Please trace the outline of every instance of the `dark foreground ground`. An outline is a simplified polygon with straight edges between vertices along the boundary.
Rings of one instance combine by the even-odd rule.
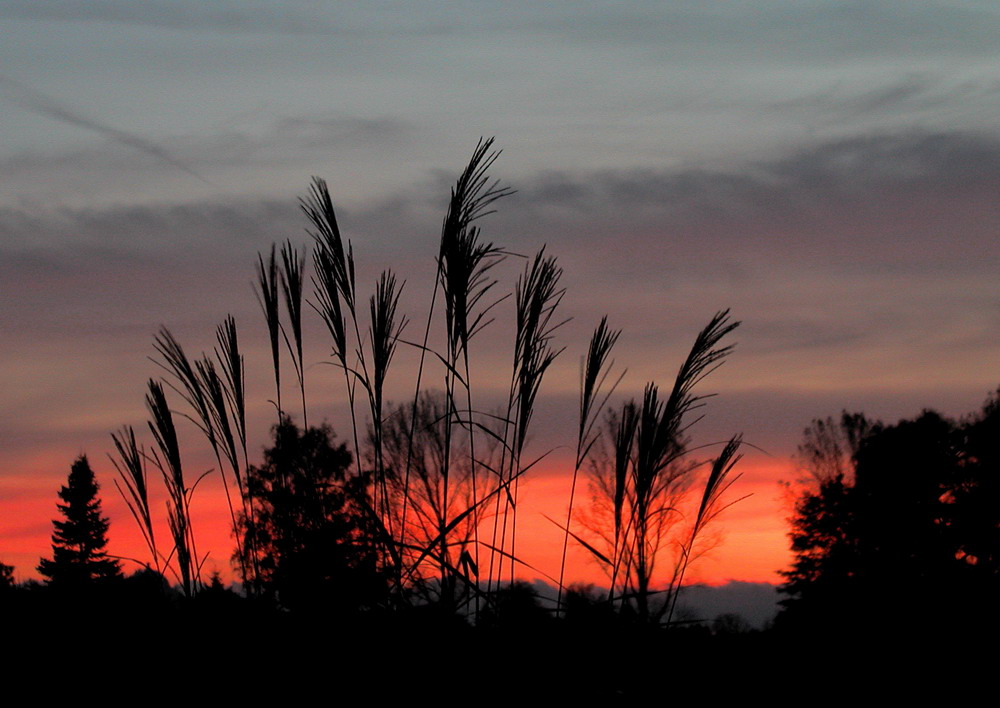
[[[424,608],[385,615],[343,617],[277,611],[227,593],[207,593],[195,601],[173,599],[155,605],[130,603],[126,597],[54,597],[39,593],[6,598],[0,605],[0,627],[9,657],[4,663],[7,690],[57,702],[95,697],[98,702],[231,701],[256,705],[277,700],[284,706],[318,702],[337,705],[438,705],[554,701],[558,705],[708,703],[753,699],[777,703],[832,703],[835,697],[870,697],[896,701],[906,696],[954,700],[975,687],[990,692],[998,653],[992,631],[903,628],[886,631],[851,629],[745,631],[700,625],[654,629],[593,617],[556,621],[542,613],[496,620],[486,628]]]

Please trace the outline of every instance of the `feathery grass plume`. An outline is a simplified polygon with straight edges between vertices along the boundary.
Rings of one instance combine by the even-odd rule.
[[[300,389],[303,414],[303,427],[308,430],[308,423],[305,396],[302,327],[302,311],[305,259],[305,251],[300,254],[290,241],[286,241],[281,250],[281,285],[295,345],[294,351],[286,336],[286,343],[289,347]]]
[[[624,376],[624,372],[601,399],[601,393],[613,362],[609,362],[608,358],[621,333],[621,330],[609,330],[606,316],[604,316],[592,336],[582,374],[579,429],[576,462],[577,467],[581,466],[594,442],[593,429],[606,402]],[[595,401],[599,401],[595,408]]]
[[[398,288],[395,276],[389,271],[384,271],[381,276],[374,295],[370,299],[370,312],[371,320],[370,341],[372,350],[373,372],[373,398],[376,404],[375,412],[381,417],[383,399],[382,395],[386,376],[400,337],[407,323],[405,316],[397,320],[398,301],[402,290],[402,284]]]
[[[117,459],[109,454],[109,458],[116,469],[124,485],[124,490],[116,478],[115,485],[139,527],[151,556],[153,566],[157,572],[161,572],[160,560],[156,546],[148,495],[147,473],[145,463],[145,453],[137,444],[133,428],[128,426],[123,428],[118,433],[110,433],[118,454]]]
[[[315,231],[309,232],[315,241],[317,248],[329,258],[332,278],[349,311],[355,312],[355,271],[352,246],[349,241],[345,250],[326,181],[314,176],[308,197],[300,198],[300,207],[315,227]]]
[[[497,283],[489,273],[507,254],[492,243],[480,240],[481,231],[471,222],[489,213],[488,206],[513,192],[498,181],[490,182],[487,172],[499,155],[499,151],[491,151],[493,138],[486,140],[480,139],[472,158],[453,188],[448,210],[443,223],[438,263],[438,282],[444,295],[447,344],[446,400],[450,403],[447,419],[444,471],[444,494],[447,501],[451,461],[451,424],[462,423],[457,407],[456,379],[460,366],[464,373],[465,405],[468,418],[464,423],[469,433],[469,458],[472,464],[473,554],[466,566],[479,568],[477,481],[474,420],[468,346],[472,337],[490,322],[485,318],[501,298],[483,307],[482,300]]]
[[[397,310],[402,284],[397,288],[395,276],[386,270],[381,276],[374,295],[370,299],[370,313],[371,321],[370,338],[373,376],[369,392],[372,417],[375,462],[376,508],[385,517],[388,531],[392,535],[392,520],[389,511],[389,501],[382,445],[384,383],[400,336],[407,323],[406,317],[397,320]]]
[[[241,463],[228,409],[229,403],[233,396],[227,391],[225,382],[218,372],[213,361],[207,357],[195,362],[195,366],[203,393],[211,416],[207,423],[214,432],[210,439],[215,442],[215,451],[229,511],[234,535],[237,545],[237,553],[244,577],[246,577],[246,569],[247,555],[242,545],[239,523],[226,477],[219,454],[220,449],[228,462],[242,499],[244,487],[241,470]]]
[[[726,508],[739,500],[720,506],[720,500],[725,493],[741,475],[731,476],[732,468],[742,459],[742,455],[737,454],[742,444],[742,435],[737,435],[729,440],[713,463],[711,470],[704,486],[697,514],[688,540],[681,548],[682,560],[671,587],[672,591],[668,602],[664,604],[660,611],[661,617],[669,606],[665,623],[670,625],[687,568],[693,558],[695,543],[703,528]]]
[[[685,436],[692,423],[687,419],[708,395],[696,395],[693,388],[722,363],[733,347],[720,345],[721,340],[740,324],[729,320],[728,310],[715,314],[707,326],[700,331],[675,380],[669,396],[664,401],[656,384],[647,383],[641,403],[628,402],[619,415],[609,415],[606,433],[614,456],[602,451],[603,459],[594,463],[592,481],[596,497],[606,505],[601,511],[608,514],[609,524],[602,528],[591,527],[610,550],[603,554],[593,547],[584,545],[607,567],[611,580],[608,601],[620,601],[620,609],[632,611],[642,622],[659,623],[676,601],[676,595],[693,554],[694,540],[719,509],[718,499],[728,486],[726,481],[740,438],[731,440],[710,473],[690,538],[674,542],[681,552],[665,590],[654,590],[652,584],[661,548],[678,532],[678,522],[683,518],[682,505],[700,464],[689,460]],[[662,594],[665,600],[654,608],[649,602],[653,594]]]
[[[228,462],[234,477],[240,484],[240,461],[236,438],[230,420],[227,395],[225,385],[212,359],[205,358],[195,361],[195,368],[210,417],[206,422],[213,433],[210,439],[215,441],[216,445]]]
[[[554,332],[568,320],[553,323],[552,317],[566,290],[557,286],[563,271],[557,265],[554,257],[544,256],[544,246],[519,280],[515,289],[516,315],[515,365],[517,373],[517,424],[513,447],[519,457],[523,451],[536,397],[545,372],[562,350],[551,347]]]
[[[359,383],[368,388],[369,384],[356,308],[356,286],[353,248],[349,240],[345,249],[327,184],[323,179],[314,176],[309,195],[300,199],[300,207],[315,228],[309,232],[315,242],[314,263],[319,283],[314,278],[314,287],[317,303],[313,304],[327,325],[333,339],[333,351],[343,369],[349,402],[358,476],[362,476],[358,425],[355,409],[355,387]],[[348,364],[345,308],[351,318],[358,346],[356,352],[361,370]]]
[[[230,315],[217,327],[216,336],[218,345],[214,351],[222,373],[220,384],[229,407],[230,416],[242,454],[242,466],[233,445],[228,445],[232,452],[230,458],[241,501],[243,517],[252,528],[254,521],[253,496],[245,480],[248,464],[246,418],[245,377],[244,360],[239,348],[237,328],[234,318]],[[247,562],[256,567],[257,557],[255,548],[243,548],[242,534],[236,529],[237,550],[241,571],[246,580]],[[221,406],[217,402],[213,407],[221,414]],[[231,440],[231,434],[227,433],[223,436]],[[224,417],[218,414],[216,418]]]
[[[718,347],[720,340],[740,326],[740,321],[730,322],[729,309],[715,313],[707,325],[699,332],[688,356],[678,372],[673,388],[664,408],[663,416],[676,434],[681,434],[694,422],[684,425],[683,418],[691,411],[701,406],[700,402],[714,394],[696,396],[692,392],[694,387],[722,364],[724,360],[734,349],[734,345]]]
[[[230,314],[217,329],[217,338],[218,346],[215,351],[223,377],[225,393],[230,406],[233,424],[240,442],[245,464],[247,459],[246,407],[245,388],[245,372],[243,356],[240,352],[236,324],[234,319]],[[242,482],[237,475],[238,481],[242,490]]]
[[[508,520],[510,528],[510,581],[513,583],[516,553],[516,531],[517,493],[521,469],[521,459],[538,391],[546,371],[562,350],[552,348],[553,333],[568,320],[553,322],[553,315],[565,292],[558,285],[562,272],[554,257],[546,256],[544,246],[526,267],[515,288],[516,329],[514,359],[514,376],[509,409],[514,411],[510,461],[505,484],[506,490],[503,527],[500,542],[500,550],[507,551]]]
[[[257,281],[255,291],[256,296],[264,314],[268,330],[276,388],[276,406],[280,421],[283,410],[281,403],[280,368],[280,346],[279,337],[281,330],[278,287],[279,279],[275,245],[272,244],[270,255],[266,264],[262,255],[258,253]]]
[[[333,354],[340,362],[343,369],[347,374],[347,330],[335,273],[334,259],[329,249],[318,247],[313,252],[314,269],[313,284],[316,302],[310,304],[327,326],[333,341]]]
[[[153,461],[160,470],[168,493],[168,524],[174,543],[172,556],[176,557],[177,575],[186,596],[190,597],[196,594],[199,584],[197,556],[193,530],[190,523],[189,508],[190,490],[186,487],[175,424],[162,385],[151,378],[148,382],[149,391],[146,396],[146,404],[152,418],[148,425],[160,452],[153,451]]]
[[[446,306],[446,321],[450,360],[456,363],[462,353],[467,353],[468,341],[489,322],[484,319],[499,300],[476,312],[479,303],[498,282],[489,276],[489,271],[506,257],[507,253],[492,243],[479,241],[480,230],[476,227],[469,227],[448,238],[442,238],[441,257],[439,275]]]
[[[593,434],[593,428],[608,399],[624,375],[620,375],[618,381],[601,397],[602,387],[608,376],[613,362],[609,362],[610,353],[621,334],[621,330],[609,330],[605,315],[593,333],[581,374],[581,391],[579,415],[579,425],[576,455],[564,532],[564,539],[560,567],[557,602],[557,613],[561,613],[566,561],[578,474],[581,467],[596,439]]]
[[[193,409],[197,418],[187,416],[206,437],[216,458],[224,489],[234,534],[239,545],[238,521],[222,462],[223,455],[227,460],[239,487],[242,487],[239,458],[227,407],[228,400],[236,394],[228,394],[212,360],[206,357],[191,363],[181,346],[166,327],[162,327],[154,342],[154,347],[165,360],[160,365],[177,380],[183,390],[173,387]],[[239,547],[239,556],[244,558],[243,549]]]
[[[348,364],[347,328],[342,303],[341,287],[339,281],[337,260],[333,249],[321,241],[321,236],[314,233],[317,243],[313,252],[314,272],[313,282],[315,301],[310,303],[326,324],[333,342],[332,351],[343,372],[349,405],[355,449],[354,459],[358,465],[357,471],[360,476],[360,450],[358,440],[354,393],[355,387],[352,378],[353,371]],[[330,205],[330,217],[335,226],[335,218]]]
[[[445,241],[459,236],[472,222],[492,212],[489,207],[498,200],[514,193],[512,189],[501,186],[500,180],[496,180],[491,183],[487,174],[489,169],[498,158],[501,151],[491,151],[495,138],[480,139],[470,161],[452,189],[451,198],[442,231],[442,254],[449,246]]]
[[[218,442],[215,436],[215,427],[211,424],[212,416],[208,399],[197,368],[187,356],[182,347],[166,327],[162,327],[154,340],[154,348],[163,358],[163,362],[152,360],[173,377],[182,388],[171,386],[195,411],[198,420],[187,416],[208,438],[217,455]]]

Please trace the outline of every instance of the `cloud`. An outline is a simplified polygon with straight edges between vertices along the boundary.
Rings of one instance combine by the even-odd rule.
[[[859,119],[885,118],[890,121],[897,121],[900,115],[931,117],[940,114],[953,121],[956,111],[961,113],[968,107],[994,104],[1000,91],[1000,82],[989,75],[968,75],[957,79],[952,72],[915,70],[901,74],[897,71],[890,70],[861,75],[847,76],[816,90],[806,89],[789,98],[783,98],[764,104],[763,111],[774,116],[805,116],[810,124],[832,128],[848,124],[856,125]]]
[[[625,262],[638,256],[647,267],[699,273],[730,257],[746,265],[760,261],[809,262],[841,267],[951,268],[958,260],[976,269],[984,256],[992,262],[998,257],[995,223],[1000,211],[993,197],[1000,186],[1000,141],[990,135],[915,131],[857,136],[808,146],[772,159],[732,164],[724,168],[683,167],[674,169],[601,171],[594,173],[552,172],[517,182],[518,195],[509,203],[508,224],[532,234],[565,232],[567,241],[579,246],[616,240],[629,245],[606,254],[611,264],[628,267]]]
[[[99,134],[115,142],[143,152],[179,169],[207,184],[212,184],[190,167],[177,159],[160,146],[140,136],[85,117],[68,107],[14,79],[0,75],[0,87],[5,87],[12,100],[28,110],[60,122],[82,128]]]
[[[281,138],[304,149],[320,148],[328,151],[333,146],[358,143],[386,145],[398,142],[411,127],[407,121],[397,118],[362,118],[346,116],[347,117],[321,117],[315,118],[289,117],[278,120],[269,132],[269,139],[261,142],[270,142],[270,139]]]
[[[923,341],[985,342],[996,328],[987,329],[955,317],[958,310],[971,320],[985,316],[995,304],[989,291],[1000,257],[995,224],[1000,223],[1000,141],[977,134],[912,132],[862,136],[816,145],[765,161],[732,164],[726,169],[695,168],[546,173],[510,179],[519,193],[497,205],[499,212],[481,222],[486,237],[514,251],[529,254],[546,242],[565,267],[570,315],[620,308],[618,326],[650,332],[669,326],[693,332],[714,309],[740,302],[739,318],[752,317],[753,337],[747,345],[756,357],[841,351],[854,347],[913,346],[904,334],[932,327],[935,335]],[[0,243],[6,279],[12,286],[46,282],[57,291],[68,270],[84,268],[106,273],[156,267],[212,275],[211,281],[244,279],[254,253],[285,237],[306,243],[305,224],[292,194],[285,197],[251,197],[85,208],[0,208]],[[360,200],[337,201],[342,227],[354,243],[366,279],[391,266],[410,280],[415,266],[429,273],[451,177],[430,172],[423,183]],[[370,136],[399,130],[395,124],[320,121],[303,129],[359,131]],[[515,275],[521,265],[513,260],[505,270]]]
[[[714,311],[731,305],[743,324],[737,358],[720,372],[719,384],[728,389],[823,390],[904,387],[908,379],[932,377],[941,392],[953,386],[988,390],[989,346],[997,334],[995,275],[1000,259],[996,234],[1000,210],[995,198],[1000,181],[1000,144],[992,138],[966,133],[895,133],[857,137],[813,146],[765,161],[732,164],[728,167],[545,173],[510,179],[519,193],[497,205],[500,212],[480,222],[486,237],[516,252],[531,254],[546,242],[565,268],[564,315],[577,318],[562,331],[573,352],[583,345],[598,314],[608,313],[614,326],[624,328],[622,360],[638,383],[672,376],[692,337]],[[78,208],[0,208],[0,269],[10,305],[2,314],[7,329],[35,337],[77,331],[79,324],[149,327],[149,316],[214,319],[232,307],[256,317],[249,289],[254,254],[287,237],[306,243],[305,224],[293,197],[211,199],[184,203]],[[433,281],[433,257],[450,180],[430,172],[423,183],[338,207],[341,225],[356,247],[360,284],[370,282],[388,266],[408,281],[404,306],[416,317]],[[570,356],[557,387],[575,391],[576,362]],[[508,285],[515,279],[523,263],[513,258],[495,272]],[[502,323],[508,315],[504,305],[496,311]]]
[[[783,269],[783,279],[801,292],[811,270],[838,274],[845,285],[866,277],[980,277],[994,269],[1000,256],[996,235],[1000,209],[994,197],[1000,187],[1000,140],[975,133],[906,132],[858,136],[809,146],[774,158],[711,168],[693,166],[652,170],[552,171],[508,179],[518,193],[498,204],[498,213],[481,222],[487,237],[519,253],[532,253],[544,242],[587,282],[599,273],[609,283],[663,282],[674,288],[709,277],[719,288],[741,290]],[[176,260],[187,252],[222,253],[237,246],[251,253],[285,236],[304,241],[305,225],[292,192],[287,195],[219,197],[182,202],[82,208],[14,205],[0,208],[0,249],[7,253],[50,253],[71,250],[74,256],[148,252]],[[431,172],[423,183],[354,199],[340,199],[331,184],[342,220],[357,248],[383,262],[393,253],[408,260],[432,253],[452,176]],[[405,134],[406,128],[394,122],[344,119],[314,120],[288,119],[281,130],[290,142],[307,142],[330,134],[361,135],[371,142]],[[646,290],[659,298],[663,291]]]
[[[393,153],[411,144],[414,128],[408,121],[385,116],[368,118],[334,113],[323,113],[308,118],[296,115],[277,117],[256,128],[218,128],[198,136],[172,134],[159,136],[152,150],[140,150],[151,159],[138,159],[134,145],[96,130],[91,133],[110,138],[72,149],[36,148],[0,157],[0,184],[7,185],[0,206],[43,208],[49,203],[68,206],[86,204],[89,209],[115,209],[117,203],[155,201],[161,203],[240,199],[253,192],[265,199],[285,198],[294,204],[294,187],[304,192],[311,174],[321,173],[332,159],[337,163],[364,164],[374,158],[382,161],[385,170],[393,171]],[[340,189],[348,187],[351,197],[372,198],[367,192],[372,185],[385,186],[386,177],[367,169],[330,175],[331,185],[338,188],[338,204],[345,198]],[[211,179],[195,181],[173,168],[174,163],[197,166],[197,173]]]
[[[203,257],[209,253],[219,254],[240,245],[252,252],[278,238],[280,234],[302,231],[296,203],[288,201],[246,199],[205,202],[119,206],[100,208],[66,208],[29,210],[10,207],[0,209],[0,233],[4,236],[0,251],[12,255],[23,254],[23,267],[49,253],[50,263],[57,264],[63,258],[96,266],[101,259],[121,260],[137,254],[146,254],[174,262],[182,260],[193,250]]]

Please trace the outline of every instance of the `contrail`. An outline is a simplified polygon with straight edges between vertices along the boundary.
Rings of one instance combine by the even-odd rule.
[[[60,122],[90,130],[105,136],[114,141],[149,154],[193,176],[206,184],[212,184],[193,169],[173,157],[161,147],[136,135],[95,121],[82,116],[45,95],[16,80],[0,75],[0,87],[8,87],[8,96],[16,103],[28,110]]]

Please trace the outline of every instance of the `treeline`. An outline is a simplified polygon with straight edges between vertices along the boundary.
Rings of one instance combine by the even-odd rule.
[[[805,433],[799,456],[811,479],[796,503],[791,535],[794,564],[784,575],[785,608],[778,619],[778,628],[816,632],[925,635],[936,633],[995,632],[1000,626],[1000,610],[996,602],[1000,585],[1000,390],[988,398],[981,409],[954,421],[931,410],[890,425],[857,413],[814,421]]]

